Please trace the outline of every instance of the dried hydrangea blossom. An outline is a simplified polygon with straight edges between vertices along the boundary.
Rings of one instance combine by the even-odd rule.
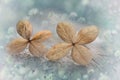
[[[47,30],[41,31],[37,33],[31,38],[32,32],[32,26],[30,22],[26,20],[23,20],[19,21],[16,27],[17,29],[18,34],[23,38],[18,38],[13,40],[7,45],[7,49],[9,53],[11,53],[15,55],[17,55],[21,52],[24,51],[27,46],[29,46],[29,50],[32,55],[36,57],[38,57],[42,56],[45,52],[46,48],[45,47],[42,43],[43,42],[51,36],[51,32]]]
[[[93,58],[93,56],[89,49],[84,45],[87,44],[95,40],[98,35],[99,32],[97,27],[95,26],[86,27],[82,29],[76,34],[75,30],[74,29],[70,23],[64,22],[60,22],[62,23],[58,23],[57,28],[57,32],[60,37],[63,41],[64,41],[66,42],[57,44],[51,48],[48,52],[46,56],[48,59],[53,61],[58,60],[62,58],[67,55],[67,53],[71,50],[72,50],[71,53],[71,55],[74,61],[79,64],[82,65],[86,65],[90,63],[90,62]]]

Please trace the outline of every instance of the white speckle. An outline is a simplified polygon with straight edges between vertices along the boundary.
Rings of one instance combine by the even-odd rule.
[[[101,73],[99,79],[97,80],[110,80],[110,78],[106,75]]]
[[[77,13],[75,12],[71,12],[70,15],[70,17],[77,17]]]
[[[34,8],[30,10],[28,14],[28,15],[32,16],[37,14],[38,13],[38,9],[36,8]]]
[[[24,19],[29,20],[30,18],[31,17],[28,16],[24,17]]]
[[[119,33],[115,30],[112,30],[111,32],[112,34],[116,34]]]
[[[80,78],[76,79],[79,80],[80,80]]]
[[[38,13],[41,15],[43,15],[43,12],[41,11]]]
[[[10,34],[14,32],[15,32],[15,28],[13,27],[9,27],[8,30],[8,34]]]
[[[88,78],[88,75],[83,75],[83,77],[84,79]]]
[[[22,74],[26,74],[29,70],[29,68],[21,67],[19,70],[19,72],[22,76]]]
[[[90,73],[94,73],[94,69],[91,69],[88,71],[88,75]]]
[[[82,4],[85,5],[86,5],[91,1],[89,0],[82,0]]]
[[[36,80],[40,80],[38,77]]]
[[[81,22],[85,22],[85,18],[83,17],[81,17],[76,21]]]
[[[114,54],[116,57],[120,57],[120,50],[117,50],[117,52],[116,50]]]

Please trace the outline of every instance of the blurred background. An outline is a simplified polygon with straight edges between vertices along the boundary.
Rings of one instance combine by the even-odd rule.
[[[120,78],[119,73],[120,75],[120,42],[119,44],[120,38],[120,34],[119,36],[120,28],[120,4],[119,6],[120,0],[22,0],[0,0],[0,80],[119,80]],[[20,37],[17,33],[16,30],[16,23],[22,19],[26,19],[30,21],[32,23],[33,27],[33,34],[38,31],[48,29],[46,30],[51,30],[53,33],[52,43],[48,42],[46,42],[48,48],[55,44],[56,43],[61,42],[56,33],[56,26],[58,22],[63,21],[69,21],[75,25],[74,27],[78,30],[82,27],[88,26],[91,25],[95,25],[99,27],[100,33],[98,37],[95,41],[96,42],[91,43],[90,47],[94,52],[95,53],[100,53],[105,55],[100,58],[101,59],[95,59],[98,61],[91,67],[92,66],[85,67],[78,65],[73,64],[68,58],[64,58],[63,60],[57,62],[53,62],[47,61],[43,58],[25,57],[14,57],[10,55],[6,52],[5,47],[6,46],[8,42],[15,38]]]

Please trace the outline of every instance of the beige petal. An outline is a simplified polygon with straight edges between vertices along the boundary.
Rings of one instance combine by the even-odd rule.
[[[50,37],[51,37],[52,33],[50,31],[46,30],[39,32],[33,36],[32,41],[42,42]]]
[[[53,61],[58,60],[64,57],[64,55],[65,57],[67,53],[68,53],[72,46],[70,45],[72,44],[63,43],[59,43],[61,44],[57,44],[51,48],[48,52],[46,56],[49,60]]]
[[[32,55],[36,57],[38,57],[42,56],[45,52],[46,49],[45,48],[43,44],[41,43],[39,43],[35,41],[31,41],[29,45],[29,50]]]
[[[25,39],[29,40],[32,33],[32,26],[29,21],[25,20],[22,20],[18,22],[16,27],[17,29],[17,31],[19,34],[21,36]]]
[[[88,48],[85,47],[81,45],[75,45],[73,48],[71,56],[72,56],[73,60],[77,63],[81,65],[85,65],[84,66],[88,64],[89,64],[93,57],[91,53]]]
[[[86,44],[91,42],[95,40],[98,35],[99,31],[97,27],[96,26],[92,26],[90,27],[86,27],[81,29],[78,34],[77,37],[77,38],[76,42],[80,44]]]
[[[71,24],[66,22],[60,22],[62,23],[58,23],[57,28],[57,32],[61,39],[65,41],[66,42],[71,42],[69,43],[73,42],[73,38],[75,35],[75,31]]]
[[[12,54],[17,55],[24,50],[27,46],[28,41],[25,39],[19,38],[17,39],[16,39],[10,42],[7,46],[7,51]]]

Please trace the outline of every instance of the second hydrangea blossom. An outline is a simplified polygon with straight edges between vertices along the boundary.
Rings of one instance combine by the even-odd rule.
[[[65,42],[57,44],[50,49],[46,56],[48,59],[54,61],[62,58],[67,55],[68,52],[71,51],[71,55],[73,60],[77,63],[81,65],[86,65],[90,63],[90,62],[93,58],[93,56],[89,49],[84,45],[87,44],[95,40],[98,35],[99,32],[97,27],[93,26],[82,28],[77,34],[71,24],[66,22],[62,22],[58,24],[57,27],[57,32],[60,37],[64,42],[65,40]]]

